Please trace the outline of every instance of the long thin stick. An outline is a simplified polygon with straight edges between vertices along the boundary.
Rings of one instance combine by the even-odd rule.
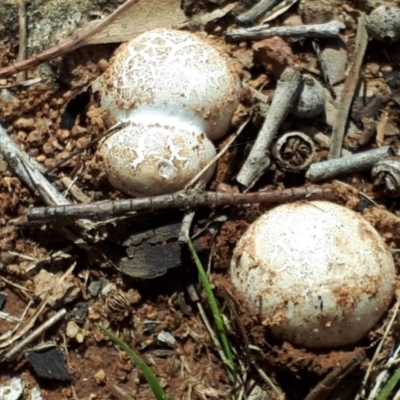
[[[12,359],[29,344],[42,334],[44,332],[62,319],[63,319],[67,312],[66,309],[61,309],[53,316],[47,320],[27,337],[19,343],[13,349],[8,352],[2,357],[1,361],[9,361]]]
[[[366,372],[362,381],[359,392],[355,398],[355,400],[359,400],[365,396],[365,388],[370,375],[373,369],[378,358],[379,354],[388,335],[393,326],[394,322],[398,316],[400,305],[400,298],[398,297],[395,305],[393,310],[393,314],[390,320],[387,325],[381,340],[378,345],[372,358],[369,364]]]
[[[329,160],[311,164],[306,174],[307,180],[314,183],[320,181],[333,178],[345,174],[350,174],[370,169],[379,161],[389,156],[394,155],[394,150],[389,146],[386,146],[374,149],[341,158]]]
[[[235,193],[204,192],[196,189],[190,189],[170,194],[146,198],[117,200],[115,201],[103,201],[84,204],[44,207],[30,208],[26,210],[26,221],[16,221],[21,223],[52,221],[59,219],[66,219],[71,220],[81,218],[106,218],[134,211],[169,209],[182,209],[204,207],[210,207],[226,205],[235,205],[255,203],[278,203],[303,199],[308,200],[324,199],[327,200],[334,200],[336,196],[334,191],[331,187],[310,186],[280,190],[269,192]]]
[[[259,18],[278,3],[279,0],[261,0],[257,3],[251,8],[245,12],[241,14],[236,17],[237,22],[244,25],[253,23],[255,21]]]
[[[7,67],[0,69],[0,78],[4,78],[19,72],[33,68],[39,65],[43,62],[52,60],[53,59],[66,54],[78,48],[87,45],[86,41],[109,25],[114,20],[139,0],[127,0],[127,1],[107,17],[102,20],[101,22],[88,32],[77,38],[67,39],[59,44],[44,51],[26,60],[16,62]]]
[[[332,133],[332,142],[329,154],[329,158],[341,158],[341,153],[343,140],[345,133],[348,117],[353,99],[359,80],[360,70],[368,42],[368,36],[366,28],[366,18],[364,12],[358,20],[358,27],[356,39],[356,50],[352,67],[351,68],[345,81],[344,86],[338,108]]]
[[[292,108],[294,101],[297,97],[301,88],[302,79],[300,73],[294,69],[288,66],[283,72],[277,84],[273,99],[266,118],[249,155],[242,167],[236,179],[240,183],[248,188],[252,186],[260,177],[270,165],[270,159],[267,153],[272,142],[277,133],[279,128]]]
[[[288,37],[297,38],[295,37],[316,38],[325,38],[338,37],[340,34],[340,30],[344,30],[345,26],[342,22],[333,20],[327,23],[321,24],[306,25],[290,26],[270,27],[263,25],[247,28],[236,29],[226,33],[226,37],[230,40],[234,41],[247,40],[261,40],[273,36]]]
[[[27,6],[30,0],[18,0],[19,16],[19,47],[18,51],[17,62],[21,62],[25,60],[27,55]],[[25,71],[21,71],[17,76],[16,81],[18,83],[25,81],[27,76]]]
[[[17,176],[21,180],[26,184],[31,191],[38,192],[43,201],[48,205],[55,205],[60,206],[69,204],[68,200],[40,173],[31,160],[16,144],[9,136],[3,127],[0,124],[0,152],[6,161]],[[89,229],[93,228],[91,221],[82,221],[77,221],[76,226],[79,229],[81,236],[90,239]],[[84,240],[75,236],[74,232],[64,229],[64,233],[68,236],[77,244],[84,246]]]

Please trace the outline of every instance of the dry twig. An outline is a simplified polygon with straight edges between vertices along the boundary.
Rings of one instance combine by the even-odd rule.
[[[323,180],[330,179],[345,174],[349,174],[370,169],[379,161],[394,154],[393,148],[386,146],[380,148],[374,149],[356,154],[336,159],[333,159],[312,164],[306,174],[306,178],[311,182],[317,182]]]
[[[298,71],[292,68],[288,67],[283,72],[277,85],[268,114],[260,131],[249,155],[242,167],[236,179],[240,183],[249,189],[261,176],[270,165],[270,159],[267,153],[272,142],[280,126],[285,119],[293,105],[294,100],[296,99],[301,88],[302,79]]]
[[[368,36],[366,28],[366,18],[364,12],[358,20],[358,27],[356,41],[356,49],[352,65],[345,81],[338,107],[332,133],[332,141],[329,154],[329,158],[340,158],[341,156],[342,145],[346,129],[349,114],[355,91],[359,82],[360,70],[368,42]]]
[[[31,208],[26,210],[26,220],[15,220],[20,223],[52,221],[63,219],[71,220],[81,218],[105,218],[123,214],[134,211],[169,209],[180,209],[221,206],[224,205],[238,205],[254,203],[279,203],[288,201],[303,200],[314,200],[318,199],[335,200],[335,194],[333,189],[329,187],[309,186],[304,187],[287,189],[268,192],[240,193],[230,193],[204,192],[193,189],[185,190],[171,194],[164,195],[146,198],[130,199],[111,201],[109,200],[84,204],[57,206]]]
[[[327,23],[321,24],[290,26],[272,27],[270,28],[263,25],[247,28],[236,29],[229,32],[225,35],[228,39],[233,41],[248,40],[261,40],[272,36],[289,37],[295,38],[299,37],[304,38],[325,38],[338,37],[340,34],[340,30],[344,30],[345,26],[342,22],[333,20]]]
[[[17,62],[21,62],[25,60],[27,55],[27,6],[31,0],[18,0],[19,18],[19,46],[17,58]],[[16,80],[17,84],[18,84],[26,80],[27,76],[26,71],[22,71],[18,73]]]
[[[139,0],[128,0],[116,10],[88,32],[77,38],[70,38],[26,60],[18,61],[7,67],[0,69],[0,78],[7,77],[19,72],[33,68],[39,65],[43,62],[49,61],[60,56],[70,53],[78,48],[86,45],[87,40],[105,28],[115,19],[138,1]]]

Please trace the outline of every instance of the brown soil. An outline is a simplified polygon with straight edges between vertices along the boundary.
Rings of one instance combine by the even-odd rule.
[[[26,384],[22,399],[30,399],[30,388],[39,386],[43,399],[89,399],[108,400],[149,399],[153,396],[140,370],[95,325],[100,324],[111,329],[144,359],[152,369],[171,399],[236,399],[240,390],[233,385],[187,288],[195,287],[208,314],[208,308],[198,284],[196,270],[189,256],[184,253],[182,265],[171,264],[165,274],[152,279],[136,279],[120,273],[116,267],[132,246],[131,233],[155,228],[160,221],[179,221],[180,213],[145,213],[138,217],[98,225],[91,249],[86,252],[68,240],[62,227],[50,224],[28,227],[15,226],[11,221],[22,216],[27,207],[43,205],[38,194],[30,192],[0,156],[0,291],[8,296],[2,312],[19,319],[32,301],[17,333],[28,322],[40,305],[47,287],[55,287],[46,306],[28,332],[41,325],[64,306],[68,316],[42,334],[13,360],[0,364],[0,387],[14,376],[21,376]],[[41,77],[41,82],[30,86],[13,86],[14,78],[0,80],[0,86],[11,86],[0,90],[0,121],[11,137],[28,155],[46,169],[55,168],[48,177],[63,192],[73,179],[78,189],[70,191],[69,198],[75,202],[124,198],[106,182],[101,160],[95,158],[96,146],[85,147],[108,128],[95,95],[71,129],[61,129],[60,123],[67,104],[103,72],[117,45],[104,44],[83,48],[28,72],[28,78]],[[368,337],[348,349],[316,351],[295,348],[288,343],[273,341],[259,317],[247,312],[243,301],[230,285],[228,269],[235,244],[249,225],[272,206],[252,205],[198,211],[194,226],[195,233],[202,231],[195,244],[204,264],[211,266],[211,282],[228,322],[229,335],[243,365],[241,375],[246,377],[246,392],[255,382],[265,388],[263,398],[278,399],[276,393],[265,383],[249,360],[250,356],[283,392],[289,400],[302,400],[327,374],[350,359],[358,348],[366,351],[367,360],[343,381],[328,398],[353,399],[392,310]],[[308,40],[295,41],[273,38],[258,42],[242,42],[227,45],[231,54],[242,67],[242,76],[249,86],[270,99],[278,77],[286,65],[295,65],[303,71],[312,73],[322,81],[315,53]],[[400,264],[396,249],[400,248],[398,200],[386,198],[373,186],[369,174],[360,173],[340,178],[342,183],[331,183],[338,194],[338,202],[362,213],[376,228],[393,250],[397,268]],[[253,117],[240,138],[219,161],[216,174],[210,185],[211,190],[236,191],[234,178],[263,121],[263,110],[248,87],[243,90],[242,102],[234,117],[230,134],[235,132],[252,111]],[[66,357],[73,379],[69,384],[37,378],[24,353],[40,343],[49,341],[59,345]],[[392,44],[370,42],[364,62],[363,77],[370,87],[377,90],[372,96],[382,96],[382,87],[389,91],[384,73],[389,69],[399,74],[398,66],[390,56],[399,48]],[[15,59],[18,47],[18,27],[17,8],[12,3],[0,6],[0,66],[5,66]],[[349,0],[345,2],[328,2],[332,13],[346,20],[347,61],[353,57],[357,15],[361,9],[370,10],[375,4]],[[393,101],[382,102],[375,119],[386,113],[389,117],[387,133],[378,144],[374,138],[360,149],[367,150],[378,145],[390,145],[399,150],[399,105]],[[253,190],[260,190],[300,186],[305,183],[304,174],[287,174],[274,164]],[[304,0],[272,22],[277,25],[303,20],[312,23]],[[225,30],[235,22],[229,13],[221,19],[192,29],[204,29],[220,41]],[[299,130],[308,124],[329,134],[332,127],[318,119],[306,121],[288,117],[282,130]],[[84,17],[76,25],[85,23],[93,13],[107,14],[118,5],[109,1],[106,9],[99,0],[83,9]],[[186,3],[188,14],[206,13],[216,8],[212,1]],[[32,35],[35,15],[46,6],[39,1],[33,1],[28,13]],[[345,148],[355,152],[362,128],[346,137]],[[15,328],[17,322],[0,319],[0,336]],[[396,332],[392,331],[381,353],[380,361],[390,352]],[[21,340],[14,332],[0,351],[9,351]],[[166,330],[177,340],[172,344],[165,343],[156,338]],[[83,303],[88,307],[88,314],[80,321],[76,314],[78,305]],[[29,49],[44,49],[49,44],[36,38]],[[318,144],[316,159],[325,159],[327,148]],[[100,294],[88,289],[91,282],[101,282]],[[250,1],[237,3],[236,12],[249,7]],[[375,200],[377,206],[360,197],[359,190]],[[158,246],[177,241],[174,237],[159,241]],[[325,14],[314,10],[316,18],[324,19]],[[217,144],[222,149],[229,137]],[[68,156],[80,149],[84,149],[73,157]]]

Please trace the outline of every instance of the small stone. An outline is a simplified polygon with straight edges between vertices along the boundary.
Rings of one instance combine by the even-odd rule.
[[[78,302],[74,307],[71,314],[71,320],[72,320],[79,324],[83,324],[87,318],[89,306],[88,303],[82,302]]]
[[[66,328],[66,335],[68,338],[75,339],[78,334],[80,331],[80,329],[78,325],[73,321],[69,321]]]
[[[30,131],[34,129],[35,129],[35,120],[32,118],[20,118],[15,121],[13,126],[14,126],[15,129],[29,130]]]
[[[95,373],[94,378],[96,382],[98,385],[102,385],[106,383],[106,375],[103,369],[101,369]]]
[[[4,172],[6,171],[8,167],[8,163],[5,161],[0,161],[0,172]]]
[[[80,149],[85,147],[89,144],[91,139],[90,138],[89,136],[82,136],[84,137],[80,137],[77,141],[77,147]]]
[[[44,154],[48,155],[52,155],[54,151],[53,145],[50,143],[48,142],[43,145],[42,149],[44,153]]]
[[[161,331],[157,336],[157,340],[171,347],[174,347],[176,343],[176,339],[174,338],[172,334],[166,331]]]
[[[37,130],[32,130],[28,135],[26,139],[27,142],[31,145],[36,146],[40,146],[44,144],[46,139],[46,135]]]
[[[44,155],[40,155],[36,157],[36,161],[41,162],[39,163],[43,163],[46,159],[46,156]]]
[[[93,297],[97,297],[100,291],[102,286],[101,282],[97,281],[94,281],[90,283],[88,288],[89,292]]]

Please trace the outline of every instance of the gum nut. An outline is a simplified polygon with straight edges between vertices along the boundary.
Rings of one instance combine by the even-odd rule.
[[[171,29],[158,29],[144,33],[121,47],[111,62],[110,66],[94,86],[94,90],[100,90],[102,107],[109,111],[115,122],[131,119],[143,107],[157,107],[165,111],[165,115],[192,114],[200,123],[199,127],[212,141],[221,137],[229,130],[231,118],[238,105],[241,86],[238,73],[229,57],[210,45],[206,39],[190,33]]]
[[[298,117],[303,118],[313,118],[319,115],[324,111],[325,103],[325,95],[324,90],[322,86],[317,80],[310,76],[305,76],[303,79],[303,83],[301,91],[299,96],[294,106],[291,111],[292,114]]]
[[[300,202],[279,206],[266,213],[251,225],[239,241],[234,251],[230,272],[233,286],[244,299],[251,313],[258,313],[275,338],[306,348],[329,348],[352,345],[365,336],[384,314],[390,304],[394,290],[395,268],[393,259],[382,238],[369,223],[356,213],[344,207],[323,201]]]
[[[367,29],[370,35],[374,38],[381,41],[386,40],[395,41],[400,38],[400,7],[382,5],[373,10],[367,18]]]
[[[144,197],[160,195],[174,192],[183,189],[188,182],[201,171],[216,154],[215,148],[211,141],[204,134],[191,130],[179,129],[175,126],[162,125],[158,123],[140,123],[133,123],[106,139],[102,144],[99,151],[104,161],[107,178],[112,186],[134,197]],[[207,170],[200,179],[206,182],[210,180],[215,169],[215,165]]]

